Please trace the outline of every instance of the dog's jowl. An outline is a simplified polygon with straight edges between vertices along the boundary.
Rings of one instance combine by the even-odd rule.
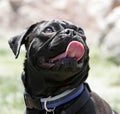
[[[25,104],[26,108],[26,114],[44,114],[48,113],[55,114],[116,114],[107,103],[96,94],[90,90],[88,84],[84,82],[88,78],[89,64],[89,50],[86,43],[86,39],[85,34],[82,28],[78,27],[73,24],[69,22],[57,20],[53,20],[51,21],[44,21],[36,23],[30,26],[27,30],[20,34],[10,39],[9,42],[10,47],[15,55],[16,59],[19,55],[21,46],[24,45],[26,49],[26,55],[24,63],[24,67],[22,75],[22,80],[25,88],[24,97]]]

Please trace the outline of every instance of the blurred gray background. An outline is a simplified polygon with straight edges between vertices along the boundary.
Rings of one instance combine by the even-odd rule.
[[[120,54],[120,34],[119,36],[120,28],[120,0],[69,0],[21,0],[0,0],[0,36],[3,36],[13,34],[13,35],[18,33],[30,26],[31,24],[42,20],[59,19],[71,21],[79,26],[83,27],[86,32],[87,37],[88,35],[88,40],[90,44],[98,45],[102,47],[105,52],[105,54],[109,51],[113,53],[109,56],[114,56],[118,61],[116,62],[120,62],[119,58]]]
[[[44,20],[58,19],[70,21],[83,28],[87,37],[87,42],[90,49],[90,65],[91,69],[89,75],[90,75],[87,81],[90,83],[92,89],[93,89],[109,102],[113,108],[120,112],[120,98],[119,100],[120,92],[120,0],[0,0],[0,114],[19,114],[23,113],[24,109],[24,105],[22,93],[24,90],[21,82],[20,77],[23,67],[24,55],[25,51],[22,49],[20,56],[17,60],[13,59],[15,58],[10,49],[8,43],[8,39],[13,36],[17,35],[22,32],[32,24]]]

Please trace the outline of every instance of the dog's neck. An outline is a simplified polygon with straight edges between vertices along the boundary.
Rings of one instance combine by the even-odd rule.
[[[55,77],[54,76],[50,76],[53,74],[49,71],[39,70],[41,71],[39,71],[35,69],[36,68],[27,61],[29,60],[25,60],[24,66],[25,78],[25,84],[26,82],[25,86],[26,90],[32,95],[34,96],[45,97],[54,96],[59,94],[65,91],[66,90],[71,89],[77,87],[82,83],[83,83],[84,78],[86,78],[88,74],[87,72],[83,71],[80,73],[78,73],[72,77],[67,80],[63,81],[56,81],[53,79],[51,79]],[[82,79],[80,79],[81,77],[82,75]],[[65,72],[64,76],[66,74]],[[89,66],[85,66],[87,67]],[[86,69],[88,68],[84,68]],[[57,78],[57,75],[56,76]]]

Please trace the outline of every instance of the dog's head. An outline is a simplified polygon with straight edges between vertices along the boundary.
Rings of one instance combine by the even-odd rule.
[[[78,74],[81,79],[77,81],[83,80],[81,81],[86,80],[89,68],[88,62],[89,60],[89,54],[88,56],[89,51],[87,46],[86,43],[86,38],[84,32],[82,28],[76,26],[69,22],[57,20],[53,20],[51,21],[44,21],[31,25],[26,31],[19,35],[9,40],[9,43],[12,50],[16,57],[17,58],[19,54],[21,46],[23,43],[25,46],[27,51],[26,54],[27,60],[33,67],[39,71],[44,71],[49,76],[53,74],[56,75],[55,78],[57,81],[65,80],[70,78]]]

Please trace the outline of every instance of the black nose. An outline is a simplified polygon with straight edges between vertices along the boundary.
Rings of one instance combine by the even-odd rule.
[[[66,35],[73,37],[76,36],[76,31],[72,29],[65,29],[65,31],[64,31]]]

